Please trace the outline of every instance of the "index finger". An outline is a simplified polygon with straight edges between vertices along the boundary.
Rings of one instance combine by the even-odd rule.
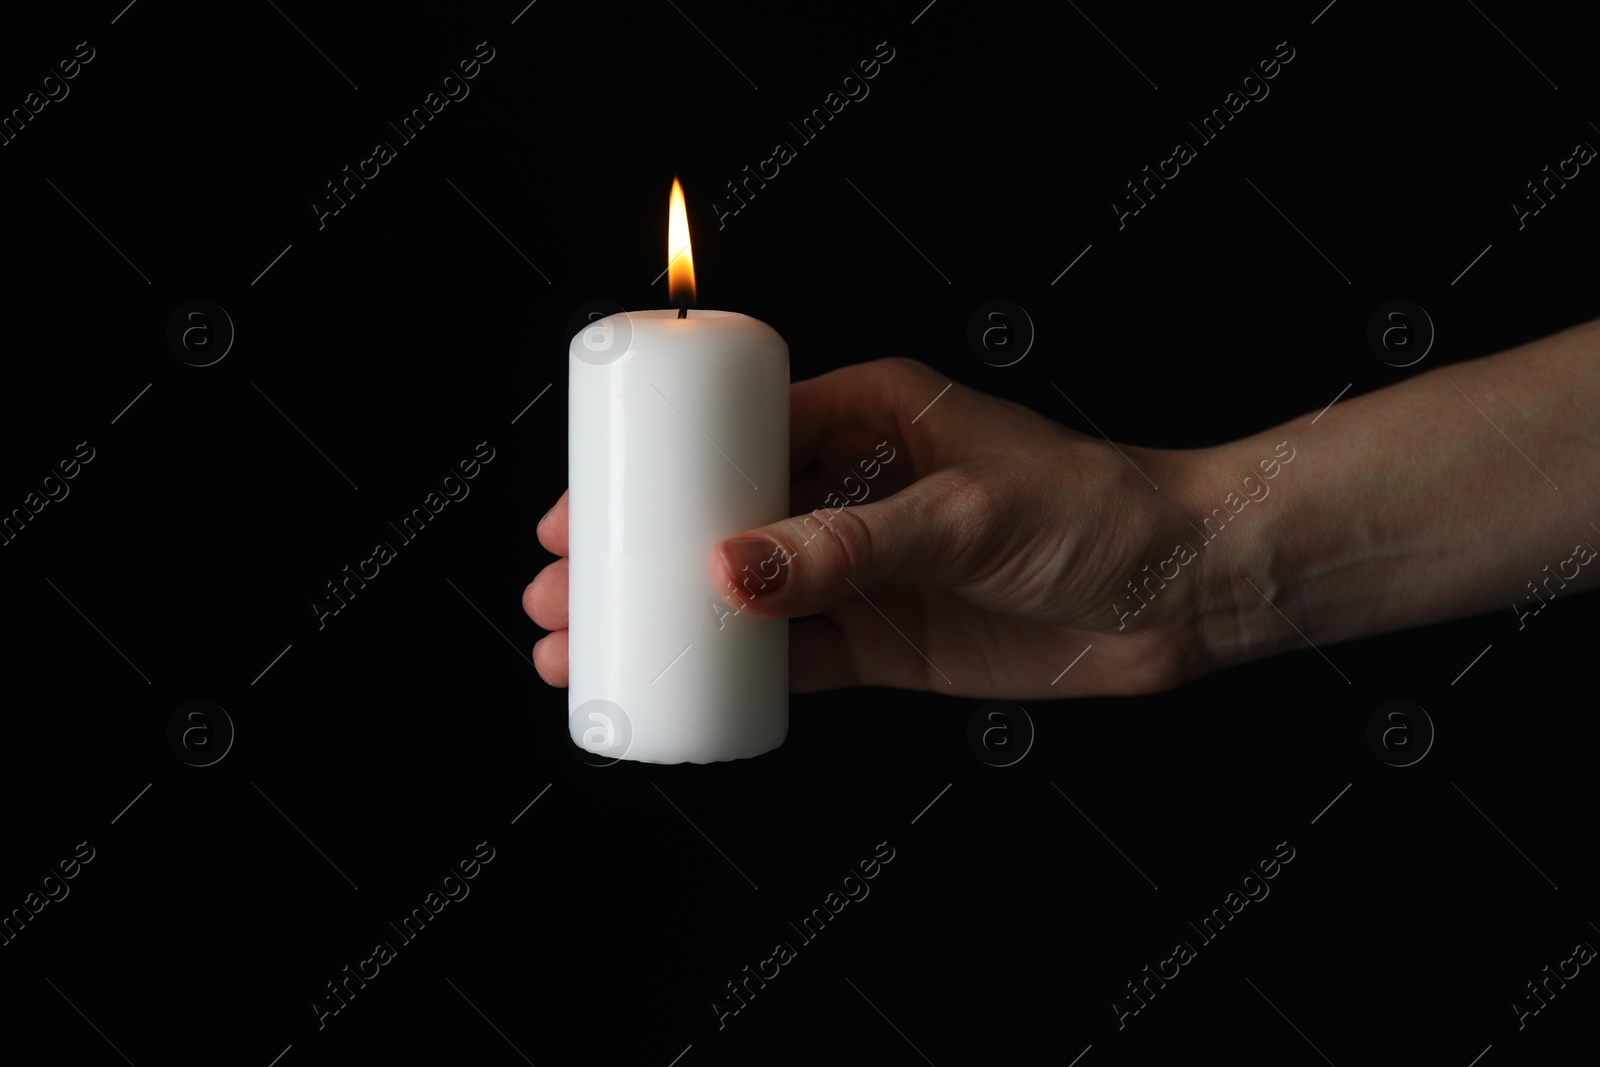
[[[948,432],[950,416],[971,391],[917,360],[888,358],[842,368],[791,385],[791,471],[799,472],[824,459],[841,437],[866,438],[903,445],[911,455],[912,479],[919,478],[952,462],[952,448],[962,437]]]
[[[570,490],[563,492],[557,502],[539,522],[536,529],[538,540],[545,549],[559,556],[565,557],[569,555],[568,503]]]

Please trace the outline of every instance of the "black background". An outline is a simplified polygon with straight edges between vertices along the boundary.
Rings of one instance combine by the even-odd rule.
[[[1026,703],[1036,737],[1024,760],[995,769],[967,747],[973,699],[883,690],[795,697],[785,746],[759,759],[715,766],[582,765],[566,744],[565,697],[536,676],[521,590],[549,560],[533,528],[565,486],[567,321],[583,301],[665,307],[664,205],[674,174],[687,191],[702,305],[760,317],[788,339],[794,378],[898,354],[1085,431],[1143,445],[1192,448],[1244,436],[1445,363],[1475,358],[1592,317],[1596,201],[1587,169],[1519,231],[1510,203],[1522,183],[1596,137],[1592,54],[1571,15],[1465,3],[1402,10],[1359,0],[1227,10],[1005,3],[747,5],[721,2],[310,7],[112,2],[3,18],[0,103],[7,112],[85,39],[95,59],[0,152],[7,341],[0,391],[0,507],[9,513],[80,440],[95,458],[0,554],[7,611],[1,908],[7,915],[82,840],[95,857],[0,953],[8,1043],[41,1043],[66,1062],[343,1063],[438,1053],[477,1063],[777,1061],[1163,1063],[1226,1057],[1273,1063],[1540,1062],[1591,1033],[1598,979],[1587,968],[1520,1031],[1509,1002],[1597,930],[1592,872],[1593,596],[1569,599],[1519,632],[1510,611],[1260,661],[1154,697]],[[470,489],[320,630],[310,602],[482,440],[495,452]],[[1195,161],[1120,230],[1110,200],[1284,40],[1295,58]],[[870,888],[720,1030],[710,1002],[882,841],[895,851]],[[1282,841],[1295,850],[1270,889],[1120,1031],[1110,1004]],[[482,40],[495,54],[460,99],[320,228],[309,204]],[[470,888],[320,1029],[310,1003],[483,840],[495,851]],[[711,201],[885,40],[895,56],[824,132],[719,231]],[[1438,338],[1421,365],[1390,368],[1365,343],[1368,315],[1393,298],[1426,307]],[[1438,734],[1420,764],[1386,767],[1364,739],[1372,710],[1394,698],[1424,706]],[[990,298],[1025,307],[1038,334],[1025,360],[993,368],[966,345],[968,316]],[[167,744],[168,717],[194,698],[224,707],[238,735],[222,762],[187,767]],[[196,298],[225,307],[237,336],[220,363],[191,367],[166,342],[168,316]]]

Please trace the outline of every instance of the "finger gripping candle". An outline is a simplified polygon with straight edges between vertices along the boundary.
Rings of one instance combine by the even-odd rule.
[[[590,324],[572,340],[569,356],[569,729],[573,743],[593,757],[659,763],[703,763],[752,757],[780,746],[788,723],[788,620],[756,618],[726,606],[710,575],[710,554],[716,542],[788,515],[789,367],[787,344],[770,326],[740,313],[686,309],[693,299],[693,274],[680,187],[674,180],[669,229],[669,267],[674,310],[617,313]],[[781,560],[741,575],[735,604],[754,599]]]

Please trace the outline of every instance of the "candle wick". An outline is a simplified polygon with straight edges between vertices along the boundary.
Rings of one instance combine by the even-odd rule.
[[[679,319],[686,319],[687,315],[687,310],[685,306],[680,305],[677,317]]]

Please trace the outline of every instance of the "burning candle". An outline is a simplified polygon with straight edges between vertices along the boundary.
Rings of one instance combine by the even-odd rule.
[[[705,763],[757,756],[782,744],[788,725],[788,620],[760,619],[729,609],[710,578],[710,554],[717,541],[784,518],[789,504],[789,372],[787,344],[770,326],[742,314],[694,309],[693,263],[682,189],[674,179],[669,206],[669,293],[675,310],[618,313],[593,322],[572,339],[569,352],[569,732],[575,745],[596,757],[658,763]],[[739,601],[760,594],[762,575],[741,577]]]

